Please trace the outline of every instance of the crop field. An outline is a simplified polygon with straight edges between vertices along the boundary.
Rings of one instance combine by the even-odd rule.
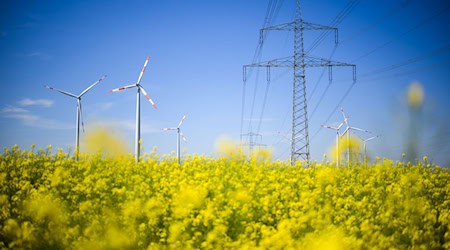
[[[313,163],[308,169],[301,165],[291,166],[286,162],[271,162],[263,155],[248,157],[238,154],[215,158],[195,155],[186,157],[180,166],[173,156],[144,155],[142,162],[136,163],[132,156],[103,157],[99,154],[81,155],[79,161],[60,151],[52,155],[50,148],[24,150],[15,147],[4,150],[0,158],[0,207],[0,248],[21,249],[407,249],[450,249],[450,170],[429,164],[427,159],[411,164],[382,159],[373,164],[335,167],[332,163]]]

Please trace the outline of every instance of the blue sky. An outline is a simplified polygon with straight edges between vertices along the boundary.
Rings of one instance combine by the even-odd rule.
[[[250,0],[189,1],[169,0],[162,1],[1,1],[0,6],[0,82],[2,86],[0,102],[0,143],[3,148],[16,144],[27,149],[32,143],[42,148],[49,144],[66,149],[74,146],[76,104],[75,100],[44,88],[45,84],[77,94],[103,75],[109,76],[85,95],[82,100],[86,133],[81,135],[81,139],[96,125],[108,125],[128,140],[131,153],[134,138],[135,90],[109,94],[107,90],[135,82],[147,55],[152,56],[141,83],[160,109],[156,110],[141,97],[142,138],[146,152],[156,146],[159,154],[169,153],[175,149],[175,134],[160,131],[162,127],[176,126],[184,113],[188,114],[182,129],[189,143],[183,146],[188,153],[212,154],[218,138],[225,136],[238,141],[240,136],[242,93],[242,65],[251,63],[269,2],[276,1]],[[405,149],[408,112],[405,102],[405,92],[411,81],[419,81],[425,89],[425,101],[423,111],[421,154],[426,154],[439,164],[447,164],[450,151],[449,133],[450,81],[450,9],[447,1],[355,1],[353,10],[338,24],[340,42],[332,56],[333,60],[357,64],[358,80],[341,105],[350,117],[349,124],[369,130],[382,136],[368,145],[371,154],[400,159]],[[307,69],[308,106],[310,117],[311,158],[320,160],[334,140],[334,133],[320,128],[321,123],[334,124],[341,120],[340,112],[332,112],[352,83],[350,68],[336,68],[333,73],[333,80],[320,104],[319,100],[329,83],[327,73],[321,78],[322,69]],[[272,69],[268,95],[260,128],[261,142],[273,150],[275,158],[285,159],[289,158],[290,142],[284,137],[290,133],[292,96],[292,72],[284,69]],[[244,133],[249,132],[250,122],[254,132],[258,126],[266,84],[266,72],[255,70],[247,82],[244,115]],[[310,22],[329,25],[350,1],[304,1],[302,3],[303,18]],[[271,31],[264,43],[261,60],[266,60],[290,55],[292,51],[292,32]],[[293,19],[295,0],[283,0],[272,24],[289,22]],[[334,49],[334,37],[329,35],[310,53],[315,56],[329,58]],[[322,33],[318,31],[306,31],[304,48],[308,48]],[[254,94],[255,100],[253,117],[250,113]]]

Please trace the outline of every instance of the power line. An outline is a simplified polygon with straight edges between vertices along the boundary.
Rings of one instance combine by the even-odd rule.
[[[383,20],[384,19],[397,13],[402,9],[407,6],[408,2],[403,4],[402,4],[392,10],[384,15],[375,22],[363,29],[358,32],[357,33],[354,37],[358,36],[376,26],[376,24],[382,22]],[[327,118],[323,123],[324,124],[328,122],[330,120],[332,116],[343,102],[349,94],[353,88],[355,84],[355,82],[352,83],[352,84],[347,90],[336,106],[334,108]],[[322,94],[311,115],[310,118],[314,115],[316,110],[323,100],[331,85],[330,81],[326,88],[322,93]],[[312,135],[311,140],[315,138],[320,131],[321,131],[322,127],[321,127]],[[352,60],[354,62],[368,55],[369,55],[369,53],[365,55],[364,55],[356,60]],[[353,38],[349,38],[351,39],[344,40],[343,42],[347,42]],[[370,53],[370,54],[381,48],[382,47],[380,47],[375,50],[371,52]],[[322,77],[324,72],[323,70],[321,78]],[[347,10],[346,9],[345,7],[343,11]]]
[[[402,76],[407,75],[418,73],[426,71],[440,67],[450,64],[450,60],[446,60],[446,61],[435,63],[422,67],[420,67],[410,70],[394,74],[383,77],[376,78],[372,79],[368,79],[363,82],[367,82],[377,80],[383,80],[395,78]]]
[[[378,69],[359,75],[359,78],[363,78],[368,76],[375,75],[389,71],[420,61],[436,55],[441,55],[439,54],[444,53],[449,50],[450,50],[450,44],[447,45],[439,48],[427,53],[408,59],[405,61],[398,63],[393,64],[382,68]]]
[[[330,26],[336,26],[340,24],[354,9],[359,3],[361,1],[357,0],[359,1],[350,1],[344,8],[334,19],[330,24]],[[313,117],[320,104],[321,104],[324,98],[330,87],[331,83],[331,77],[330,77],[328,85],[322,93],[309,118],[310,119]],[[313,46],[307,51],[311,51],[316,48],[321,41],[328,35],[329,31],[328,29],[327,31],[323,32],[321,37],[318,38],[313,44]],[[325,69],[323,69],[322,72],[311,93],[309,101],[310,101],[323,77],[325,72]],[[329,57],[329,60],[331,60],[335,53],[337,48],[337,42],[334,48]]]
[[[323,68],[321,73],[318,79],[314,85],[313,90],[312,90],[310,95],[308,99],[308,104],[310,104],[312,98],[318,87],[318,86],[322,79],[325,73],[326,69],[327,68]],[[331,60],[331,57],[330,58]]]
[[[444,9],[439,11],[433,15],[423,20],[410,29],[393,39],[386,42],[373,49],[359,57],[351,61],[353,63],[362,59],[385,47],[387,46],[396,40],[401,38],[405,36],[415,30],[419,28],[428,22],[436,18],[444,13],[448,10],[450,9],[450,6]]]
[[[259,134],[261,126],[264,113],[266,103],[269,89],[270,85],[270,67],[267,67],[267,82],[264,97],[261,111],[258,125],[257,130],[257,134]]]
[[[272,24],[276,19],[283,2],[283,0],[279,3],[278,0],[272,1],[274,0],[270,0],[268,4],[262,27],[265,28]],[[268,33],[267,31],[265,34],[261,35],[257,44],[252,61],[252,63],[255,63],[261,59],[263,46],[264,42],[267,39]],[[253,69],[250,69],[248,74],[248,78],[250,78],[252,74]]]
[[[365,54],[353,60],[352,62],[355,62],[369,55],[386,46],[390,44],[395,40],[401,38],[405,36],[416,29],[420,27],[426,23],[436,18],[446,12],[450,7],[449,5],[448,7],[427,18],[423,20],[413,27],[396,38],[389,41],[379,46]],[[336,105],[334,109],[329,115],[324,123],[327,123],[332,116],[343,102],[348,95],[354,86],[355,84],[354,82],[348,89],[337,105]],[[320,132],[321,128],[319,128],[314,134],[311,139],[315,138],[316,135]],[[413,72],[417,72],[417,69],[416,71]]]
[[[317,109],[323,100],[331,85],[331,79],[330,77],[328,84],[326,88],[322,93],[321,98],[320,96],[319,100],[313,110],[309,118],[311,119],[314,115]],[[325,70],[324,68],[321,75],[319,78],[313,91],[317,88],[318,84],[322,78],[325,72]],[[331,59],[333,56],[337,48],[337,46],[335,46],[329,58]]]
[[[243,126],[244,116],[245,103],[246,87],[246,79],[243,79],[243,83],[242,98],[241,115],[240,132],[240,143],[242,143]],[[243,72],[243,75],[245,75],[245,72]],[[243,70],[245,71],[245,67]]]
[[[387,77],[382,77],[366,80],[366,78],[393,70],[411,64],[439,55],[440,56],[450,50],[450,44],[444,46],[418,56],[407,59],[407,60],[383,67],[364,73],[358,75],[359,82],[361,83],[379,79],[388,79],[396,77],[399,75],[404,75],[410,71],[398,73]],[[348,79],[338,79],[333,82],[345,82],[350,80]],[[423,68],[429,68],[429,66],[424,66],[426,67],[422,67],[415,69],[412,73],[418,70],[423,70]],[[433,65],[437,67],[441,66],[441,62]],[[362,77],[365,80],[361,80]]]
[[[338,14],[329,25],[330,26],[337,27],[353,10],[359,3],[361,1],[357,0],[353,0],[349,2],[348,3],[341,12],[338,13]],[[326,37],[330,32],[330,30],[326,30],[320,34],[318,38],[314,41],[309,49],[307,49],[306,53],[309,53],[313,51]],[[337,43],[337,32],[335,38]]]
[[[277,17],[283,2],[283,0],[280,1],[276,0],[270,0],[267,7],[262,27],[264,28],[269,26]],[[253,116],[255,108],[256,97],[257,93],[259,76],[259,70],[258,68],[255,82],[255,86],[253,91],[253,95],[249,122],[248,129],[249,132],[246,135],[250,141],[249,143],[250,151],[252,150],[254,144],[252,140],[255,135],[259,135],[252,132],[252,128]],[[243,138],[243,130],[244,122],[246,90],[247,74],[246,70],[244,67],[243,78],[243,91],[241,111],[241,118],[240,139],[241,145]],[[252,59],[253,63],[261,60],[264,41],[267,37],[267,33],[261,36],[258,42]],[[260,129],[262,118],[264,111],[264,106],[261,112],[260,120],[258,126],[258,134]],[[268,89],[267,85],[265,97],[263,106],[265,105]],[[252,75],[252,69],[250,69],[248,76]]]
[[[261,125],[264,114],[265,109],[267,100],[267,96],[269,91],[270,81],[270,67],[267,67],[267,80],[266,89],[264,93],[264,97],[261,112],[258,123],[257,132],[256,132],[258,135],[261,129]],[[283,3],[283,1],[281,1],[281,3],[277,5],[277,1],[273,6],[275,7],[271,8],[275,11],[274,12],[271,16],[272,16],[269,21],[265,23],[263,27],[266,28],[274,20],[275,20],[278,15],[278,14]],[[264,39],[267,39],[267,33]]]
[[[338,109],[342,104],[349,94],[355,85],[356,83],[356,81],[355,80],[347,90],[343,96],[335,107],[324,122],[322,122],[322,124],[326,124],[330,120],[332,116]],[[322,127],[320,127],[313,135],[311,138],[311,140],[315,138],[317,134],[321,131]]]
[[[281,6],[281,3],[277,8],[278,0],[274,1],[270,0],[267,7],[266,12],[263,23],[263,27],[267,27],[277,16]],[[243,82],[243,91],[241,111],[240,141],[242,142],[243,125],[244,121],[245,106],[246,88],[247,72],[244,72],[243,77],[244,77]],[[260,60],[262,55],[263,42],[266,37],[262,37],[258,42],[253,56],[252,62],[254,63]],[[255,102],[257,88],[255,83],[254,95],[252,105],[252,110],[251,112],[253,117],[254,102]],[[252,69],[250,69],[249,76],[252,74]],[[251,121],[250,123],[250,128],[251,126]],[[250,122],[252,118],[251,117]]]
[[[382,80],[386,79],[395,78],[400,76],[407,75],[414,73],[416,73],[443,66],[450,64],[450,60],[448,60],[441,62],[432,64],[425,67],[417,68],[409,71],[396,74],[384,78],[380,78],[377,80]],[[354,87],[355,83],[353,83],[347,90],[346,92],[339,102],[323,123],[327,123],[331,118],[333,114],[341,105],[352,89]],[[315,138],[322,128],[321,127],[312,135],[311,140]]]
[[[401,3],[392,9],[381,16],[372,23],[363,28],[358,31],[352,36],[340,42],[342,43],[346,43],[363,34],[373,28],[378,26],[381,23],[390,17],[395,15],[397,14],[406,7],[412,2],[412,0],[408,0],[406,1]]]

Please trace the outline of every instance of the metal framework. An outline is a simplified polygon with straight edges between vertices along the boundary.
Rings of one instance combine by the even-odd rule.
[[[242,144],[242,146],[248,146],[249,150],[249,153],[252,154],[254,148],[257,147],[259,148],[266,147],[266,146],[267,145],[257,142],[262,140],[262,135],[257,133],[250,132],[246,134],[244,134],[241,136],[248,137],[248,144]]]
[[[270,60],[265,62],[260,62],[243,66],[244,68],[244,82],[246,79],[246,67],[268,67],[269,71],[271,67],[286,67],[293,68],[293,98],[291,152],[291,164],[295,164],[298,159],[304,159],[309,167],[310,154],[309,143],[307,105],[306,90],[306,76],[305,72],[307,67],[329,67],[329,79],[332,80],[332,67],[348,66],[353,67],[353,81],[356,77],[356,65],[334,61],[322,58],[318,58],[306,55],[304,47],[304,30],[331,30],[335,32],[335,42],[337,45],[338,39],[338,33],[337,28],[333,27],[310,23],[303,20],[301,11],[300,0],[296,0],[295,20],[291,22],[260,29],[260,42],[263,43],[264,32],[270,30],[294,31],[294,47],[293,56]]]

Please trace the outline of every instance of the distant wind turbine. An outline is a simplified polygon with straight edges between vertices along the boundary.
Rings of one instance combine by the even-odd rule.
[[[140,138],[141,140],[140,131],[140,91],[143,91],[142,92],[146,98],[152,105],[156,110],[158,108],[157,107],[145,90],[140,84],[143,75],[146,69],[150,56],[148,56],[145,62],[138,79],[136,83],[122,87],[111,90],[109,90],[110,93],[115,92],[121,91],[130,88],[137,88],[136,103],[136,117],[135,138],[135,155],[136,161],[139,161],[140,153]]]
[[[77,106],[76,127],[76,132],[75,151],[76,157],[78,160],[79,144],[79,133],[80,121],[82,126],[83,131],[84,133],[84,124],[82,118],[82,114],[81,97],[97,84],[102,81],[108,76],[104,74],[104,76],[92,84],[87,88],[80,93],[82,94],[77,95],[64,91],[45,85],[45,87],[51,90],[53,90],[63,94],[77,99]]]
[[[362,129],[355,127],[350,126],[348,123],[348,116],[345,115],[343,108],[341,108],[341,112],[344,118],[344,120],[346,127],[345,131],[343,132],[341,136],[345,136],[343,135],[347,134],[347,159],[349,163],[350,161],[350,130],[360,131],[363,132],[370,133],[370,131]]]
[[[366,166],[367,164],[367,142],[376,138],[380,137],[381,136],[377,135],[366,139],[364,139],[360,137],[360,138],[363,142],[364,152],[364,162]]]
[[[336,132],[336,142],[337,154],[336,152],[337,165],[339,168],[340,164],[340,155],[339,140],[340,134],[339,132],[341,128],[347,121],[348,117],[344,117],[344,120],[336,127],[329,126],[325,125],[321,125],[322,127],[335,130]]]
[[[180,129],[181,126],[183,122],[186,117],[187,114],[185,114],[182,118],[177,127],[175,128],[163,128],[162,130],[166,131],[177,130],[177,153],[178,163],[179,165],[181,161],[180,154],[180,137],[182,138],[185,143],[187,143],[187,141]]]

